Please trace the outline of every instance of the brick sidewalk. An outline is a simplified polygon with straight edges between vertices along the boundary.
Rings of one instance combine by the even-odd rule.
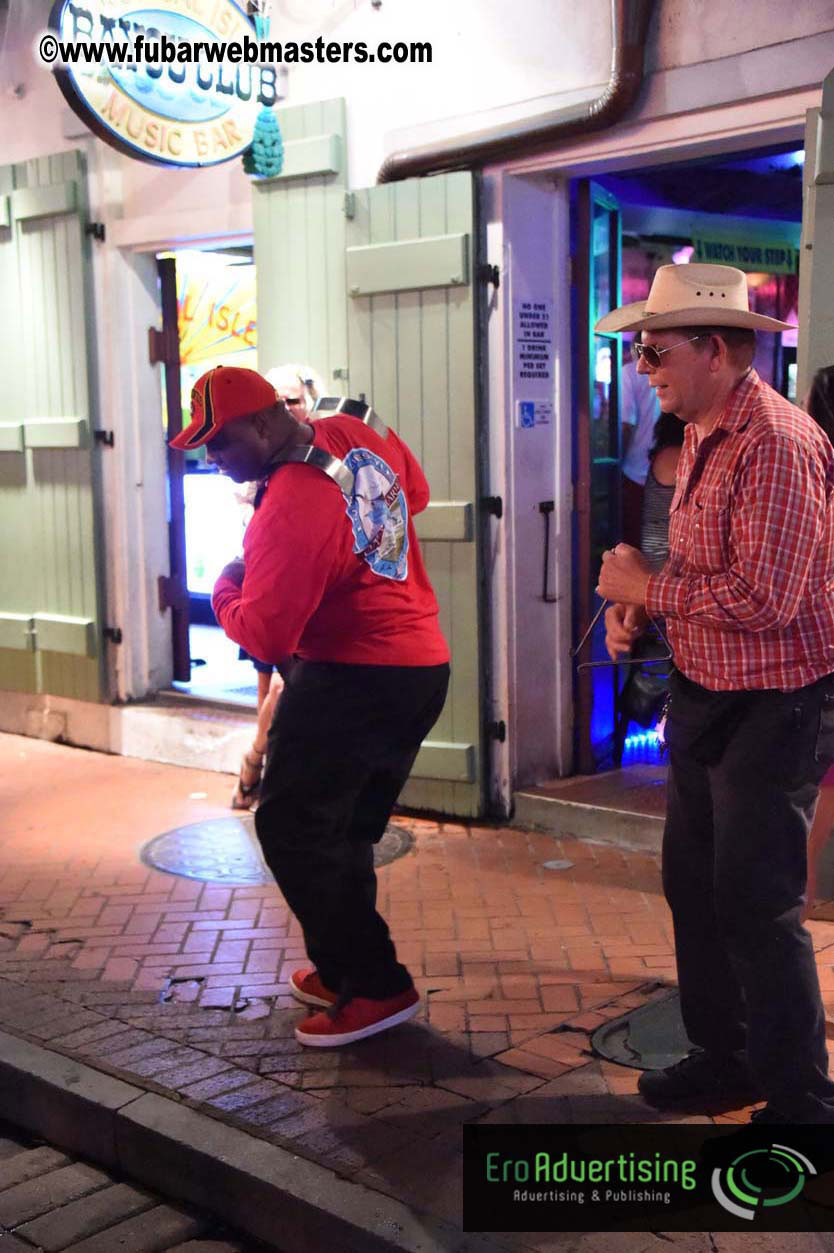
[[[170,1094],[447,1221],[460,1224],[460,1125],[465,1122],[651,1122],[662,1118],[636,1096],[637,1071],[592,1058],[588,1038],[598,1025],[664,992],[674,977],[670,921],[654,856],[514,830],[398,818],[417,837],[414,851],[380,871],[380,904],[425,1001],[421,1016],[399,1029],[343,1050],[306,1050],[292,1036],[301,1011],[288,992],[288,975],[305,961],[297,927],[275,886],[220,888],[147,869],[138,857],[147,840],[174,827],[228,814],[229,777],[81,750],[0,734],[0,764],[6,801],[0,831],[0,1008],[5,1026],[152,1089]],[[834,923],[812,923],[825,997],[834,998]],[[564,1247],[566,1236],[512,1236],[514,1247],[540,1250]],[[544,869],[551,858],[573,862],[569,870]],[[749,1113],[740,1109],[714,1121],[745,1121]]]
[[[144,1189],[136,1188],[109,1173],[22,1135],[0,1122],[0,1252],[9,1253],[107,1253],[128,1248],[134,1253],[246,1253],[255,1247],[248,1241],[246,1246],[231,1237],[211,1217],[168,1203]]]

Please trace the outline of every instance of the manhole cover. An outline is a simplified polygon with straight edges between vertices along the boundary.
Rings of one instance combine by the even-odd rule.
[[[641,1069],[662,1069],[682,1059],[692,1047],[687,1037],[681,1016],[679,993],[674,993],[636,1009],[599,1027],[592,1037],[592,1046],[597,1053],[620,1064]]]
[[[175,829],[152,839],[142,848],[141,859],[148,866],[169,873],[206,882],[232,884],[239,886],[258,885],[273,882],[272,875],[263,861],[254,827],[254,815],[208,820]],[[413,845],[413,837],[407,829],[389,824],[382,839],[374,848],[375,866],[385,865],[405,854]]]

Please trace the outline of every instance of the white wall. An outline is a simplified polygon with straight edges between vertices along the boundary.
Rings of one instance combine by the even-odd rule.
[[[491,378],[490,416],[493,490],[504,497],[505,515],[493,559],[493,665],[497,692],[506,684],[506,706],[510,748],[509,773],[516,786],[569,772],[571,761],[572,702],[571,695],[571,502],[570,285],[568,266],[568,201],[566,184],[554,189],[552,180],[508,176],[500,182],[500,199],[493,188],[486,203],[500,202],[503,231],[500,300],[501,327],[490,334],[503,340],[503,371]],[[514,364],[515,314],[520,301],[546,302],[552,310],[553,377],[546,392],[519,379]],[[517,423],[517,401],[547,396],[554,410],[551,423],[524,429]],[[551,500],[548,594],[556,598],[548,603],[543,598],[545,521],[538,505]]]
[[[648,72],[693,64],[709,62],[752,50],[793,41],[834,28],[834,9],[828,0],[738,0],[662,0],[647,64]]]
[[[433,63],[420,65],[301,65],[289,67],[289,105],[344,96],[347,100],[350,186],[371,186],[385,155],[402,147],[465,133],[516,117],[530,116],[595,95],[608,76],[611,50],[610,0],[519,0],[510,6],[503,0],[424,0],[384,0],[377,10],[369,0],[274,0],[272,37],[287,42],[317,37],[339,41],[432,42]],[[834,28],[834,10],[829,0],[798,0],[790,5],[788,24],[783,0],[659,0],[649,35],[647,69],[658,72],[662,90],[649,102],[655,111],[692,107],[693,90],[705,99],[722,80],[722,65],[739,53],[772,47],[779,63],[795,65],[809,54],[797,41]],[[34,34],[46,24],[51,0],[13,0],[0,65],[0,152],[5,163],[74,146],[80,128],[48,73],[31,58]],[[124,218],[147,219],[149,230],[165,216],[192,239],[218,234],[244,234],[251,230],[250,188],[238,160],[202,171],[174,171],[119,157],[124,169]],[[767,94],[780,87],[763,64],[748,75],[743,65],[733,66],[729,84],[737,99]],[[685,68],[703,60],[714,65],[709,75],[700,73],[694,90]],[[828,71],[815,65],[810,70],[814,83]]]
[[[384,0],[377,10],[366,0],[338,5],[324,0],[309,0],[304,4],[275,4],[275,38],[302,39],[323,32],[327,39],[432,43],[432,64],[301,66],[290,69],[290,91],[293,104],[344,94],[348,101],[349,170],[351,186],[371,185],[385,156],[415,136],[415,142],[477,129],[513,115],[528,116],[552,107],[553,98],[561,93],[587,94],[588,86],[606,81],[612,48],[608,0],[586,0],[580,6],[568,0],[525,0],[511,5],[502,0],[424,0],[419,4],[402,0]],[[566,55],[566,31],[570,32],[570,52]],[[301,20],[291,20],[294,7]]]

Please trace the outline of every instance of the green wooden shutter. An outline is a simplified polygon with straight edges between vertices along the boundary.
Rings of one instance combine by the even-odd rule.
[[[277,110],[285,147],[284,167],[279,177],[252,182],[258,318],[258,363],[262,371],[292,360],[315,368],[337,394],[344,393],[347,350],[344,265],[346,160],[344,100],[339,99]]]
[[[0,558],[0,689],[39,692],[93,701],[102,699],[99,536],[90,401],[88,338],[92,333],[92,305],[89,295],[89,247],[83,228],[85,186],[80,154],[72,152],[0,169],[0,351],[3,355],[3,385],[0,389],[0,532],[4,537]]]
[[[397,431],[420,460],[430,484],[432,503],[415,521],[428,570],[440,604],[442,627],[452,652],[452,682],[444,712],[422,748],[402,798],[405,804],[463,815],[478,815],[483,808],[482,699],[480,676],[479,543],[475,514],[478,492],[475,300],[474,185],[468,171],[356,191],[352,217],[347,222],[348,341],[351,396],[365,394],[381,417]]]

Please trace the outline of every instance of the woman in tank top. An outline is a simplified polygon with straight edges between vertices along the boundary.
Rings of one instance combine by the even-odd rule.
[[[654,427],[654,442],[649,453],[649,466],[643,497],[640,548],[652,571],[660,571],[668,557],[669,510],[675,489],[676,470],[685,431],[684,423],[673,414],[661,414]],[[633,661],[645,661],[645,665],[635,664],[630,667],[618,698],[613,742],[615,764],[621,764],[629,723],[633,721],[646,728],[655,723],[668,690],[668,681],[665,669],[656,662],[666,655],[666,646],[651,635],[645,635],[636,641],[632,654]]]
[[[649,454],[649,467],[644,492],[640,548],[653,572],[659,571],[665,563],[668,553],[669,510],[675,489],[675,476],[685,429],[684,423],[673,414],[662,413],[654,427],[654,442]]]

